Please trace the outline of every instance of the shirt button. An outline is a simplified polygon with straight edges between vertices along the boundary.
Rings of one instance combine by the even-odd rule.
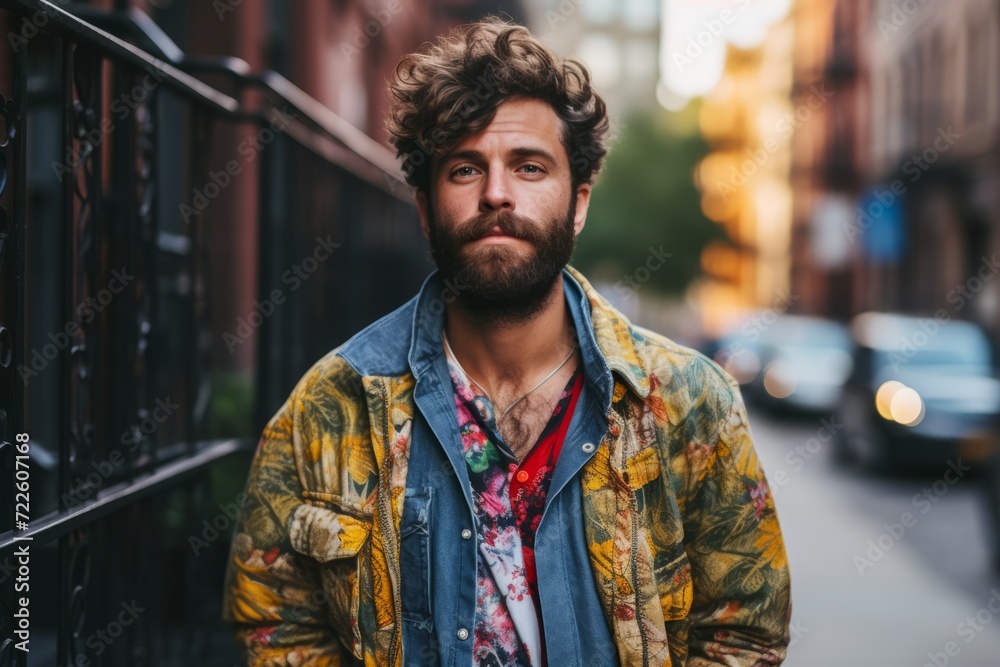
[[[469,634],[468,630],[464,628],[460,628],[457,632],[457,636],[459,640],[464,640],[468,638]]]
[[[517,473],[516,478],[519,482],[524,482],[528,479],[529,475],[527,471],[522,470]]]
[[[471,538],[473,532],[469,529],[463,529],[461,532],[461,537],[466,540]]]
[[[584,453],[588,453],[588,454],[594,451],[595,447],[596,446],[592,443],[586,443],[582,445],[582,450]]]

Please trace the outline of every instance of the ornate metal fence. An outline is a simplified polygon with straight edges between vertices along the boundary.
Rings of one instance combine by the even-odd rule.
[[[242,60],[189,60],[142,14],[103,13],[45,0],[0,0],[0,23],[8,37],[0,47],[0,404],[0,466],[11,483],[0,486],[0,665],[233,665],[236,658],[218,615],[222,572],[254,437],[213,440],[205,419],[217,391],[211,378],[221,339],[230,351],[253,345],[254,415],[246,414],[246,434],[258,432],[309,364],[365,323],[409,297],[428,268],[408,191],[399,181],[392,155],[275,73],[253,74]],[[228,238],[212,227],[220,218],[215,198],[235,177],[244,143],[247,138],[260,176],[250,217],[225,233],[250,235],[255,253],[255,308],[231,327],[212,321],[212,305],[237,294],[217,256]],[[209,161],[227,141],[237,167]]]

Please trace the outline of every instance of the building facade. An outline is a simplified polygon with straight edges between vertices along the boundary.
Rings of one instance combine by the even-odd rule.
[[[1000,282],[991,280],[997,271],[991,257],[998,248],[1000,155],[1000,6],[987,0],[963,0],[953,3],[872,1],[825,3],[802,1],[795,16],[800,45],[796,71],[796,91],[824,84],[834,92],[827,117],[797,133],[793,172],[796,238],[792,285],[803,294],[807,310],[843,319],[867,309],[932,314],[943,308],[950,317],[975,320],[993,332],[998,330]],[[833,262],[816,262],[824,254],[823,240],[839,238]]]
[[[709,244],[701,256],[705,278],[696,290],[705,313],[707,330],[714,335],[723,332],[751,310],[765,308],[789,309],[789,280],[793,198],[789,183],[792,137],[804,120],[795,116],[803,111],[788,104],[792,93],[791,53],[794,40],[791,21],[787,18],[769,27],[767,37],[757,48],[741,49],[730,46],[721,82],[703,100],[700,110],[700,128],[712,149],[696,170],[695,179],[702,194],[702,211],[726,230],[727,241]],[[822,112],[823,100],[818,98],[803,108],[809,116]]]
[[[660,44],[661,3],[657,0],[543,0],[539,2],[524,3],[526,26],[561,57],[573,57],[584,61],[592,73],[594,84],[605,99],[613,116],[624,119],[632,112],[647,111],[656,108],[657,67]]]

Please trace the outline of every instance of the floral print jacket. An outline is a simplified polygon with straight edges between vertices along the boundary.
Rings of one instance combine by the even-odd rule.
[[[622,665],[647,665],[752,667],[781,664],[789,641],[790,583],[786,553],[772,497],[755,451],[737,383],[703,355],[630,323],[573,268],[567,269],[587,294],[596,343],[614,378],[606,434],[580,475],[588,550],[596,586]],[[400,617],[400,531],[414,403],[414,376],[408,371],[386,376],[361,376],[336,350],[320,359],[303,377],[263,431],[247,484],[248,499],[236,528],[229,565],[223,610],[250,665],[403,665]]]

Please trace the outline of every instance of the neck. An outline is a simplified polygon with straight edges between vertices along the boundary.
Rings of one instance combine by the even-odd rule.
[[[564,298],[562,275],[560,275],[538,310],[528,319],[510,322],[484,321],[474,313],[464,312],[458,299],[448,306],[445,315],[445,330],[452,350],[465,370],[489,391],[502,387],[517,388],[537,379],[538,372],[549,370],[566,357],[576,342],[572,334],[571,317]]]

